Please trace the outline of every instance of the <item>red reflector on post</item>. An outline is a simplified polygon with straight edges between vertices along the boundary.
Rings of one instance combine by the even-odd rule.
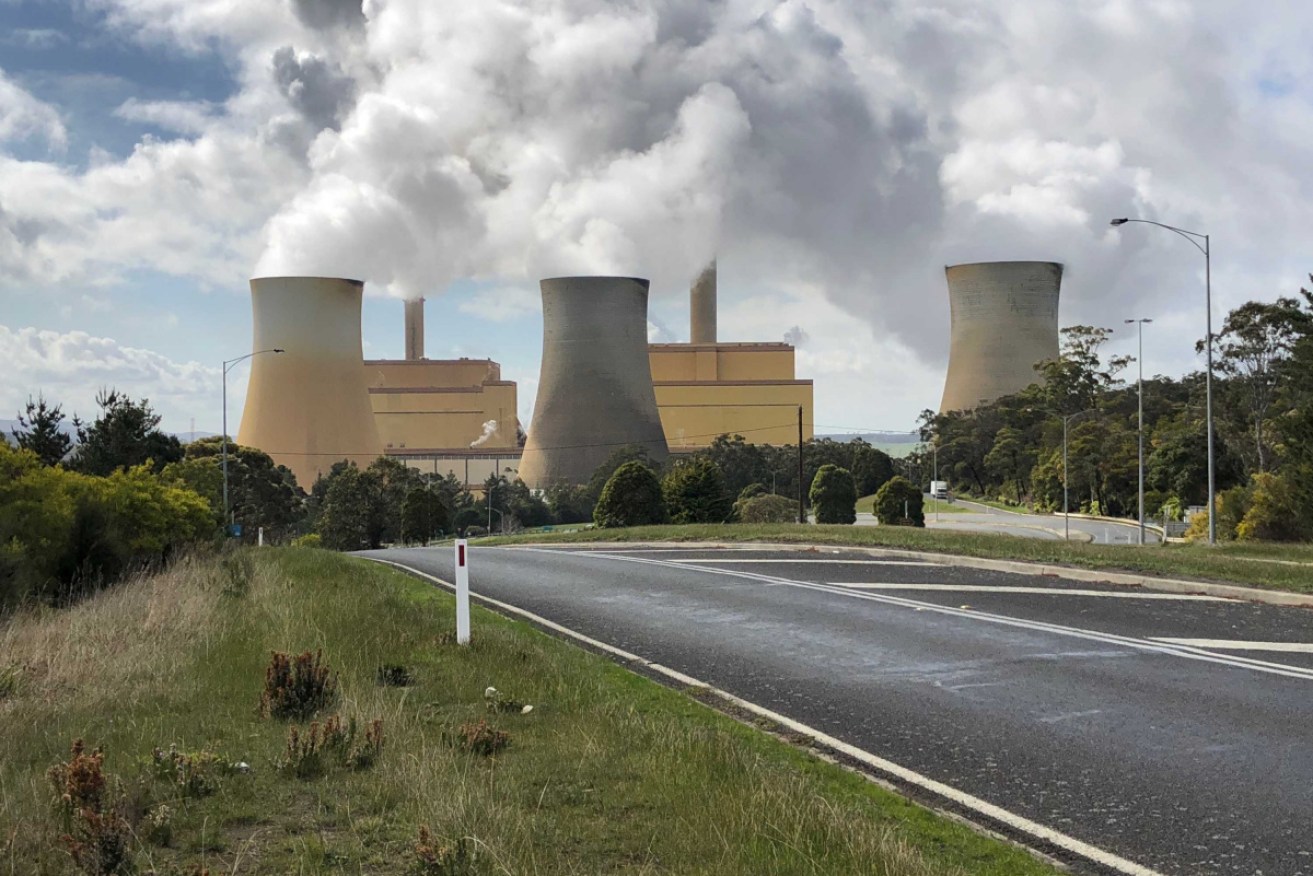
[[[458,546],[458,565],[462,567],[466,566],[466,546],[462,544]]]

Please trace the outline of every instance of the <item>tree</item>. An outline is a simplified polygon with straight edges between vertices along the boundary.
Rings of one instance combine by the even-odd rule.
[[[279,540],[290,535],[301,526],[306,516],[307,501],[304,492],[297,487],[294,474],[287,467],[278,465],[264,451],[228,442],[229,506],[233,520],[244,525],[244,540],[255,541],[257,529],[264,528],[266,539]],[[184,445],[184,460],[165,466],[162,476],[187,486],[206,498],[214,510],[216,521],[222,517],[222,437],[212,436]]]
[[[61,462],[73,446],[73,439],[60,427],[65,418],[60,405],[50,405],[40,394],[35,401],[29,397],[24,412],[18,416],[18,428],[11,431],[19,447],[33,452],[44,466],[53,466]]]
[[[667,519],[660,481],[652,469],[638,460],[632,460],[620,466],[606,482],[594,510],[594,523],[601,528],[626,527],[662,523]]]
[[[894,476],[894,467],[892,458],[886,453],[872,446],[858,437],[849,444],[851,456],[850,468],[852,472],[859,496],[872,495],[886,482]]]
[[[1282,362],[1291,356],[1303,330],[1308,327],[1310,316],[1302,311],[1296,298],[1283,297],[1272,303],[1250,301],[1230,311],[1214,341],[1216,369],[1229,379],[1229,387],[1242,401],[1234,407],[1244,411],[1253,444],[1239,452],[1250,471],[1267,471],[1270,453],[1265,425],[1277,394]],[[1202,353],[1206,346],[1205,341],[1199,341],[1195,348]]]
[[[415,486],[408,492],[402,510],[401,536],[404,542],[411,543],[424,543],[443,534],[450,524],[448,513],[440,495],[422,486]]]
[[[632,461],[640,462],[654,472],[658,472],[658,466],[651,458],[646,448],[641,445],[628,445],[615,449],[607,458],[592,474],[587,487],[589,496],[594,504],[598,501],[606,483],[619,468]]]
[[[809,493],[810,502],[815,510],[816,522],[824,524],[854,524],[856,519],[855,507],[857,498],[856,487],[851,473],[846,469],[827,463],[819,468],[813,480]]]
[[[1047,408],[1055,413],[1070,414],[1093,407],[1102,393],[1119,385],[1118,375],[1134,358],[1126,356],[1112,357],[1104,364],[1100,350],[1113,333],[1111,329],[1077,324],[1062,330],[1062,350],[1058,359],[1045,361],[1037,365],[1036,369],[1042,379],[1041,395]]]
[[[924,527],[923,496],[920,489],[904,478],[896,477],[886,483],[876,494],[874,502],[875,513],[881,525],[890,525]]]
[[[704,523],[727,523],[733,516],[733,503],[719,468],[709,460],[695,458],[678,462],[662,481],[662,492],[671,522],[679,524]]]
[[[1017,502],[1021,503],[1028,490],[1027,478],[1035,464],[1036,455],[1033,447],[1018,428],[1005,425],[995,436],[992,448],[983,460],[990,472],[1004,482],[1010,482],[1014,485]]]
[[[747,442],[743,436],[735,434],[717,436],[709,446],[692,455],[707,459],[718,467],[723,477],[726,489],[733,495],[737,495],[748,485],[755,482],[764,484],[770,482],[772,468],[768,460],[769,448]]]
[[[79,440],[72,462],[74,468],[83,473],[102,476],[150,462],[154,471],[159,472],[168,464],[183,459],[182,446],[178,439],[159,430],[160,416],[155,413],[146,399],[137,402],[113,389],[102,389],[95,400],[102,411],[93,423],[86,425],[75,417],[73,422]]]
[[[334,467],[329,476],[320,480],[325,483],[324,497],[316,528],[323,540],[324,547],[342,551],[348,551],[379,547],[382,543],[373,541],[373,534],[379,529],[370,523],[381,496],[377,477],[366,471],[361,471],[353,461],[339,468]]]
[[[586,487],[561,482],[550,485],[545,492],[545,500],[554,522],[559,524],[580,523],[591,521],[593,512],[593,502]]]

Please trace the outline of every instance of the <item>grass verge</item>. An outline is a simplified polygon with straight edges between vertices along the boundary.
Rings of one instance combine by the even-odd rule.
[[[310,874],[657,873],[728,874],[1036,874],[1053,872],[1024,852],[941,818],[863,779],[596,656],[475,607],[473,645],[456,647],[447,633],[455,625],[451,597],[399,572],[325,551],[264,548],[229,566],[191,559],[158,576],[123,585],[66,610],[19,614],[0,625],[0,663],[15,670],[0,700],[0,874],[78,873],[66,848],[47,770],[67,757],[74,738],[105,749],[106,799],[120,799],[136,873]],[[270,651],[319,651],[338,679],[338,702],[318,715],[381,721],[385,741],[377,757],[278,767],[287,754],[289,722],[258,716]],[[487,720],[474,749],[494,750],[497,730],[509,734],[509,746],[490,757],[466,748],[461,727]],[[488,685],[516,703],[489,710]],[[421,825],[433,838],[417,852]],[[189,759],[178,769],[170,745]],[[173,766],[161,771],[155,749]]]
[[[923,512],[929,517],[937,508],[940,514],[961,513],[970,513],[972,509],[964,507],[954,502],[934,499],[924,499]],[[873,494],[858,499],[856,505],[856,511],[874,514],[874,503],[875,495]]]
[[[763,524],[759,525],[670,525],[498,537],[480,540],[482,544],[674,541],[754,542],[894,548],[1144,574],[1308,593],[1313,593],[1313,568],[1298,564],[1313,553],[1305,546],[1226,544],[1211,548],[1201,544],[1132,546],[1067,543],[1005,535],[958,532],[902,527]]]

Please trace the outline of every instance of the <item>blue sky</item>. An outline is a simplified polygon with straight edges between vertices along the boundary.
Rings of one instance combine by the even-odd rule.
[[[1313,131],[1309,45],[1313,15],[1304,3],[1274,0],[1259,17],[1233,3],[1172,0],[944,0],[932,9],[914,0],[872,4],[851,0],[645,0],[620,6],[595,0],[372,0],[362,9],[349,0],[0,0],[0,353],[12,366],[0,393],[0,419],[39,391],[85,414],[98,386],[110,384],[153,399],[173,430],[217,428],[218,362],[250,350],[248,278],[263,273],[335,274],[366,279],[365,356],[401,354],[401,296],[426,295],[429,356],[491,356],[521,385],[521,417],[530,417],[541,337],[535,280],[566,272],[651,276],[654,338],[687,339],[686,285],[712,254],[721,259],[722,338],[771,341],[800,330],[799,376],[815,379],[820,428],[911,429],[920,409],[937,406],[945,366],[948,318],[943,265],[997,258],[1065,262],[1062,322],[1117,326],[1132,315],[1156,318],[1146,337],[1146,371],[1178,374],[1200,366],[1192,344],[1202,333],[1202,261],[1171,235],[1106,227],[1113,215],[1140,215],[1214,234],[1215,320],[1240,301],[1294,293],[1313,267],[1307,244],[1313,201],[1306,149]],[[239,373],[229,393],[235,417],[245,388]]]

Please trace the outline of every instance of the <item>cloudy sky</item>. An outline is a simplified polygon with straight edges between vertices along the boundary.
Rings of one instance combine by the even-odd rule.
[[[1121,320],[1147,316],[1146,370],[1176,375],[1199,366],[1192,343],[1203,334],[1203,258],[1182,239],[1150,226],[1107,227],[1112,216],[1141,216],[1212,234],[1216,315],[1245,300],[1294,293],[1312,270],[1313,5],[1298,0],[786,0],[99,0],[0,0],[0,419],[37,391],[86,414],[100,385],[150,397],[174,431],[218,431],[219,362],[250,350],[249,277],[272,273],[365,278],[365,355],[401,355],[401,297],[427,295],[429,356],[492,356],[520,386],[522,418],[532,410],[540,342],[536,279],[566,272],[650,276],[654,338],[687,341],[687,282],[719,253],[722,340],[800,339],[799,375],[815,379],[818,430],[913,428],[918,411],[938,404],[947,357],[946,263],[1037,258],[1066,263],[1061,322],[1116,326],[1120,353],[1132,349]],[[229,387],[234,421],[245,393],[242,367]]]

